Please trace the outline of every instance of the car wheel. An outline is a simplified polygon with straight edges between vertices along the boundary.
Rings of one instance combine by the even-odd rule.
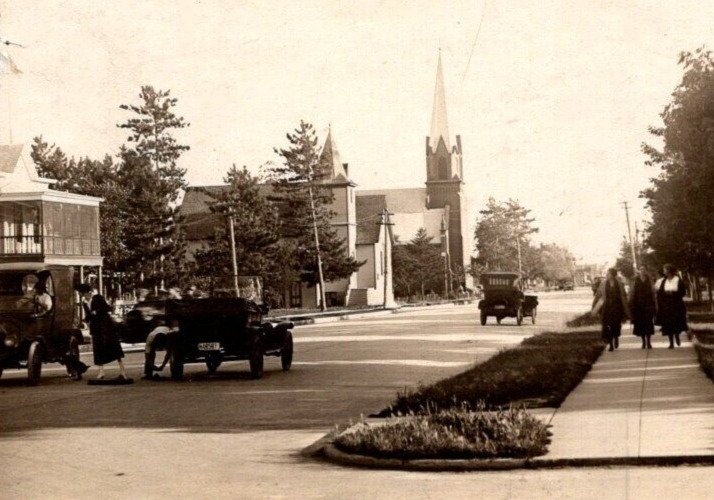
[[[533,308],[531,317],[532,319],[532,324],[535,325],[536,323],[537,308]]]
[[[3,369],[4,368],[0,367],[0,378],[2,377]]]
[[[27,367],[28,371],[28,380],[31,385],[38,385],[40,381],[43,358],[43,349],[42,344],[38,341],[33,341],[30,346],[28,353],[28,363]]]
[[[523,320],[523,312],[522,307],[519,307],[517,310],[516,317],[517,325],[519,326],[522,324]]]
[[[206,364],[209,375],[215,373],[216,371],[222,363],[222,360],[219,354],[209,354],[206,358]]]
[[[281,364],[283,371],[288,371],[291,366],[293,358],[293,337],[291,332],[288,332],[286,336],[284,344],[281,350]]]
[[[257,379],[261,378],[263,374],[264,357],[262,346],[260,340],[256,338],[252,342],[249,360],[250,369],[252,378]]]
[[[482,326],[486,325],[487,321],[487,316],[486,312],[482,310],[480,314],[480,322]]]
[[[184,361],[183,356],[178,347],[174,347],[171,351],[170,358],[169,358],[171,378],[173,380],[178,381],[183,379],[184,365]]]
[[[499,324],[500,326],[502,319],[502,317],[498,316],[496,318],[497,324]]]
[[[79,343],[78,339],[74,336],[71,336],[69,342],[67,354],[65,361],[66,370],[69,376],[74,380],[81,380],[82,375],[79,369],[80,356]]]

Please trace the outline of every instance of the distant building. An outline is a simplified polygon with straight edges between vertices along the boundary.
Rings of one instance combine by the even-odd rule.
[[[393,303],[391,248],[394,243],[407,244],[423,227],[434,243],[442,246],[444,258],[455,280],[472,288],[471,277],[465,271],[471,260],[471,239],[468,233],[467,206],[464,190],[461,137],[456,134],[453,146],[449,134],[442,64],[440,55],[437,68],[430,136],[426,137],[425,161],[426,165],[426,185],[422,188],[410,188],[375,190],[356,190],[356,184],[350,179],[348,164],[342,161],[331,129],[320,153],[332,167],[330,177],[326,181],[334,195],[332,225],[345,241],[347,253],[366,263],[350,278],[326,284],[327,301],[332,304],[371,305],[381,304],[385,302]],[[225,185],[188,188],[181,210],[186,219],[188,249],[191,254],[210,240],[217,225],[225,222],[210,219],[205,190],[212,192],[225,189]],[[316,305],[319,295],[318,290],[296,283],[285,302],[294,306],[311,307]],[[390,213],[389,218],[393,226],[379,225],[385,209]],[[260,188],[266,196],[272,189],[268,184]],[[434,270],[441,275],[443,269]]]
[[[596,278],[604,276],[606,271],[606,266],[601,264],[577,264],[575,268],[574,281],[575,286],[590,286]]]

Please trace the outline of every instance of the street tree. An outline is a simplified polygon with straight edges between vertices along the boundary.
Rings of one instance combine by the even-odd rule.
[[[477,221],[475,232],[476,249],[477,253],[476,264],[485,271],[512,271],[518,269],[519,261],[519,245],[522,262],[529,262],[523,257],[527,255],[531,235],[539,230],[533,226],[534,218],[530,217],[530,210],[523,207],[515,200],[500,202],[491,197],[488,201],[485,209],[480,211],[480,216]],[[524,277],[529,278],[531,270],[524,268]]]
[[[536,275],[541,278],[548,284],[559,283],[573,280],[575,270],[574,257],[568,249],[553,243],[541,244],[537,249],[533,249],[538,259]]]
[[[300,125],[292,132],[286,134],[288,147],[274,149],[283,162],[269,166],[268,175],[274,193],[268,198],[278,204],[281,215],[280,220],[280,232],[283,237],[293,240],[293,259],[301,273],[301,279],[311,285],[319,284],[318,254],[315,238],[315,226],[317,229],[323,277],[325,281],[333,281],[349,277],[353,273],[363,264],[347,253],[344,239],[339,236],[331,225],[332,212],[330,207],[335,197],[329,185],[329,165],[321,159],[318,149],[318,140],[312,125],[301,121]]]
[[[227,226],[229,218],[233,217],[235,238],[235,251],[238,275],[260,276],[263,280],[266,293],[272,296],[283,294],[282,283],[275,284],[275,276],[282,271],[282,263],[276,264],[277,246],[280,239],[278,231],[278,214],[275,206],[268,201],[260,192],[258,180],[245,167],[238,169],[234,164],[224,178],[226,189],[214,193],[205,190],[210,199],[207,204],[211,212],[219,217],[219,223],[210,245],[195,252],[197,271],[199,275],[211,277],[232,276],[233,272],[229,232]]]
[[[697,276],[705,276],[710,288],[714,269],[714,221],[711,216],[714,211],[714,59],[710,51],[700,48],[693,52],[682,52],[678,63],[683,67],[683,78],[672,94],[671,102],[667,104],[661,114],[662,126],[650,128],[650,132],[660,144],[660,148],[643,143],[643,151],[648,158],[645,164],[659,168],[659,175],[652,179],[652,184],[641,193],[652,215],[651,222],[646,228],[646,243],[653,251],[660,262],[671,262],[692,276],[692,282],[697,283]]]
[[[144,279],[149,285],[159,286],[169,282],[178,282],[185,274],[185,241],[176,202],[181,189],[186,188],[185,169],[178,167],[178,159],[190,147],[179,143],[174,134],[189,125],[183,118],[175,114],[177,99],[170,96],[170,91],[155,90],[152,86],[142,86],[139,96],[139,104],[120,105],[121,109],[131,112],[131,116],[117,126],[130,132],[119,154],[120,160],[119,179],[132,196],[124,208],[124,215],[129,225],[128,241],[133,245],[127,247],[128,255],[124,263],[127,268],[139,271],[139,277]]]

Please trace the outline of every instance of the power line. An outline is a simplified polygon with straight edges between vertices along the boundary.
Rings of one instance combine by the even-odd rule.
[[[486,10],[486,5],[487,1],[484,0],[483,8],[481,16],[475,37],[469,55],[462,79],[462,84],[465,79],[469,69],[471,60],[479,37]]]

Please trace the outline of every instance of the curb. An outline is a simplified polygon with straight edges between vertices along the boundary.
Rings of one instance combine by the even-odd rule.
[[[316,450],[311,453],[314,457],[319,454],[328,461],[339,465],[363,468],[432,472],[496,471],[523,469],[582,468],[591,467],[634,466],[655,466],[714,465],[714,455],[705,455],[621,457],[575,458],[549,459],[545,458],[513,459],[410,459],[379,458],[342,452],[329,442],[320,450]],[[316,447],[328,437],[326,436],[308,448]]]

